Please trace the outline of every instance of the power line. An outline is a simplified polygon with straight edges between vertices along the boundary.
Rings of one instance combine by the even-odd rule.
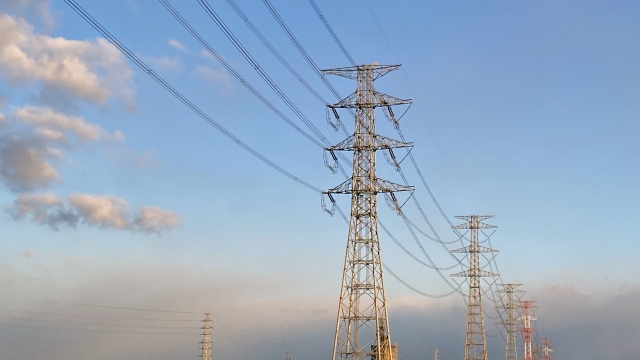
[[[355,66],[356,64],[354,60],[340,40],[336,34],[333,29],[324,16],[314,0],[309,0],[309,2],[324,25],[325,27],[339,47],[352,66]]]
[[[255,157],[278,172],[311,190],[321,194],[321,190],[289,172],[257,151],[241,140],[213,119],[172,86],[156,73],[101,25],[73,0],[64,0],[68,5],[95,29],[154,80],[158,83],[191,110],[225,136],[234,142]],[[311,138],[316,143],[315,139]],[[320,143],[317,144],[322,147]]]
[[[322,193],[322,190],[287,171],[238,138],[203,111],[155,72],[144,62],[132,52],[79,5],[73,0],[65,0],[65,2],[97,31],[153,79],[186,106],[221,133],[258,159],[280,173],[311,190],[318,193]],[[164,0],[160,0],[175,17],[199,40],[202,40],[201,44],[215,57],[222,63],[226,63],[193,29],[175,10],[171,11],[172,7]],[[319,146],[322,147],[320,143],[294,124],[293,124],[300,132]],[[240,77],[239,80],[246,86],[250,86],[245,80]],[[433,263],[432,267],[437,267]],[[81,306],[84,304],[75,304]]]
[[[206,0],[198,0],[204,10],[236,48],[242,55],[252,66],[261,77],[278,96],[301,121],[323,142],[326,147],[332,144],[323,134],[304,114],[289,98],[272,79],[267,73],[259,64],[251,54],[242,44],[229,28],[225,24],[217,13],[209,4]],[[349,165],[349,160],[341,154],[338,154],[345,163]],[[168,4],[167,0],[159,0],[164,4]]]
[[[312,86],[305,81],[302,77],[285,59],[272,45],[248,18],[236,4],[233,0],[227,0],[227,2],[251,30],[268,49],[293,76],[312,94],[320,101],[324,104],[328,103]]]

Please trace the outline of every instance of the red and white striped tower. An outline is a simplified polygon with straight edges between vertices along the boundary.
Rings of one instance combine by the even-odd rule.
[[[537,332],[531,325],[532,322],[538,320],[532,316],[533,310],[538,307],[534,305],[535,301],[520,301],[520,307],[523,311],[523,315],[520,319],[522,323],[522,327],[519,331],[523,334],[524,352],[524,360],[532,360],[532,347],[531,343],[532,333]]]
[[[551,352],[553,352],[553,350],[551,348],[551,343],[549,342],[549,338],[543,338],[543,346],[544,360],[550,360],[552,359]]]

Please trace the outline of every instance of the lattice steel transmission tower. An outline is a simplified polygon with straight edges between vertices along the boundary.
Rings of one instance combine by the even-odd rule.
[[[439,360],[439,352],[437,348],[436,348],[434,352],[434,360]]]
[[[334,155],[334,151],[353,151],[353,168],[352,177],[336,187],[325,192],[333,202],[332,194],[351,194],[351,211],[348,236],[333,351],[333,360],[364,360],[368,357],[372,360],[394,360],[390,339],[380,246],[378,234],[377,193],[389,194],[394,199],[393,193],[400,191],[413,191],[413,187],[400,185],[378,178],[376,174],[376,151],[411,147],[412,143],[401,142],[375,134],[375,107],[389,107],[395,105],[410,104],[410,100],[401,99],[377,92],[374,88],[374,81],[384,75],[399,68],[401,65],[383,65],[373,64],[325,70],[322,73],[340,76],[358,81],[356,91],[334,105],[329,105],[330,109],[343,108],[355,109],[355,125],[353,135],[334,146],[324,149]]]
[[[543,344],[542,342],[543,347],[542,348],[542,352],[544,356],[544,360],[550,360],[552,359],[552,355],[550,354],[554,351],[551,348],[551,344],[549,340],[549,338],[543,338]]]
[[[532,334],[537,331],[532,327],[532,322],[537,320],[533,315],[533,310],[538,307],[534,305],[536,301],[521,301],[519,307],[522,311],[523,314],[520,319],[522,323],[522,327],[520,331],[523,335],[524,356],[524,360],[532,360],[533,356],[531,340],[532,340]]]
[[[479,245],[478,235],[478,231],[482,229],[487,229],[496,228],[496,226],[483,223],[482,221],[493,217],[493,215],[472,215],[468,216],[456,216],[456,218],[467,221],[466,223],[452,227],[452,229],[467,229],[470,233],[470,245],[462,248],[450,251],[453,253],[464,253],[469,254],[469,269],[462,272],[450,275],[453,277],[465,277],[469,278],[469,286],[466,336],[464,360],[487,360],[486,338],[482,305],[481,277],[496,277],[497,274],[481,270],[480,263],[480,253],[492,253],[497,251]]]
[[[201,346],[202,353],[198,356],[205,360],[212,360],[212,344],[211,331],[213,328],[211,322],[210,313],[205,313],[204,326],[200,328],[204,330],[202,334],[204,339],[199,343],[203,345]]]
[[[525,291],[518,288],[523,284],[514,284],[510,283],[508,284],[499,284],[500,288],[497,292],[503,294],[503,299],[507,301],[502,301],[503,305],[497,306],[497,309],[503,309],[507,315],[499,324],[504,326],[507,332],[506,343],[506,360],[518,360],[516,343],[517,325],[516,311],[519,307],[518,303],[522,295]]]

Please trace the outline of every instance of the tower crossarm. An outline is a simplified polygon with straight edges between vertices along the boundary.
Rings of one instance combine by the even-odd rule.
[[[383,76],[392,71],[399,69],[401,65],[382,65],[375,64],[371,65],[359,65],[355,66],[322,70],[323,74],[331,75],[335,75],[351,79],[357,79],[357,75],[359,71],[368,70],[372,71],[372,80],[375,80]]]
[[[369,108],[384,107],[400,105],[407,105],[412,103],[412,100],[408,99],[403,99],[375,91],[372,91],[372,97],[366,102],[358,101],[358,97],[357,92],[352,93],[337,103],[327,106],[330,108],[346,108],[350,109],[363,108]]]
[[[470,270],[466,270],[461,272],[449,275],[452,277],[496,277],[500,275],[491,272],[480,270],[476,272],[468,271]]]
[[[465,247],[449,251],[452,253],[491,253],[500,252],[497,250],[485,247],[478,245],[474,246],[470,245],[472,246],[465,246]]]
[[[488,229],[497,228],[497,226],[492,225],[483,223],[479,221],[477,221],[477,222],[473,220],[463,224],[457,225],[450,227],[453,229]]]
[[[325,148],[328,151],[343,151],[366,150],[372,151],[379,150],[384,150],[396,148],[408,148],[413,147],[413,143],[409,142],[403,142],[379,135],[376,134],[373,141],[368,144],[361,144],[362,141],[358,142],[353,134],[341,142],[333,146]]]
[[[360,181],[356,182],[355,186],[353,179],[348,179],[339,185],[323,193],[326,194],[369,194],[388,193],[404,191],[414,191],[414,187],[397,184],[383,179],[377,178],[376,181],[370,184]]]

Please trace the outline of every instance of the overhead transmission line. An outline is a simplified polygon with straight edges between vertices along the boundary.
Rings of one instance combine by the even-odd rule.
[[[241,140],[213,119],[172,86],[156,73],[101,25],[89,14],[73,0],[64,0],[67,4],[96,30],[153,79],[186,106],[221,133],[241,147],[259,160],[280,173],[311,190],[321,194],[322,190],[299,178],[286,170],[257,151]],[[305,136],[315,143],[317,141],[300,129],[301,133],[306,134]],[[317,146],[324,147],[318,141]]]
[[[324,76],[319,67],[298,40],[269,0],[262,0],[274,18],[301,54],[312,68],[315,73],[319,75],[322,80],[338,99],[342,99],[340,95]],[[315,1],[309,0],[311,5],[314,9],[329,32],[334,40],[338,45],[347,59],[355,66],[355,61],[334,31],[320,10]],[[423,183],[440,212],[444,215],[444,213],[419,169],[411,152],[409,150],[409,154],[415,167],[419,174]],[[412,194],[415,203],[424,219],[436,237],[436,239],[429,237],[428,238],[437,242],[443,243],[439,236],[416,199]],[[232,0],[227,0],[243,19],[247,19],[241,12]],[[406,178],[399,167],[400,164],[396,164],[396,166],[406,184],[407,184]],[[396,127],[400,134],[400,129],[397,125]],[[256,33],[255,27],[250,26]],[[259,38],[264,38],[260,34]],[[447,252],[450,250],[445,247]],[[394,113],[390,112],[391,116]],[[404,141],[404,136],[401,135]],[[454,224],[450,223],[451,227]],[[419,231],[423,234],[425,232]],[[454,255],[452,258],[456,259]]]
[[[158,0],[165,8],[195,39],[239,81],[271,110],[289,125],[303,135],[318,147],[323,148],[330,143],[324,136],[297,108],[262,69],[246,50],[240,44],[230,32],[226,32],[234,44],[250,63],[253,67],[276,93],[312,131],[321,141],[318,140],[300,128],[240,75],[189,23],[167,0]],[[338,166],[346,177],[346,173],[339,163]],[[343,161],[348,164],[348,160],[343,157]],[[208,14],[215,20],[216,18],[210,13]]]
[[[290,99],[272,79],[226,25],[217,13],[209,4],[206,0],[197,0],[204,10],[247,61],[251,64],[254,69],[271,88],[298,118],[323,142],[325,146],[331,146],[332,144],[324,135],[304,114]],[[344,154],[337,154],[348,165],[349,161]],[[165,0],[160,0],[166,7],[171,5]]]
[[[266,157],[234,135],[220,124],[214,120],[155,72],[144,62],[132,52],[87,12],[74,0],[64,0],[68,5],[90,25],[133,62],[172,95],[217,130],[255,157],[270,167],[294,181],[315,192],[321,194],[322,190],[294,175]],[[301,129],[294,124],[299,130],[299,132],[316,143],[317,141]],[[251,86],[238,74],[241,82],[247,86]],[[215,51],[209,51],[214,57],[218,54]],[[219,55],[219,61],[226,63]],[[189,28],[191,27],[185,21],[185,25]],[[318,146],[323,147],[321,143],[317,143]],[[432,267],[437,268],[433,262]],[[258,96],[259,93],[253,95]],[[336,203],[337,210],[339,208]]]
[[[340,95],[330,83],[326,80],[319,67],[300,43],[286,23],[269,0],[262,0],[274,18],[290,39],[315,72],[320,75],[330,89],[338,99],[342,99]],[[323,22],[328,29],[331,29],[332,36],[339,45],[345,54],[349,59],[353,59],[330,26],[315,3],[314,1],[312,5]],[[415,198],[415,196],[413,196],[415,203],[423,217],[436,237],[436,239],[430,238],[432,240],[443,243],[435,229],[431,224],[423,210]],[[441,212],[444,213],[440,207],[423,177],[422,176],[423,181],[432,197],[435,201]],[[398,126],[392,111],[388,110],[390,114],[386,117],[392,118],[397,129],[399,130]],[[401,174],[406,185],[407,181],[400,168],[400,164],[396,162],[396,168]],[[413,156],[410,151],[409,154],[413,159]],[[232,2],[234,0],[227,0],[228,2]],[[450,250],[445,247],[447,252]],[[455,256],[451,255],[456,260]]]
[[[299,73],[294,69],[257,28],[237,5],[234,0],[227,0],[227,2],[250,29],[285,68],[313,95],[324,105],[330,103],[322,97],[309,83],[305,81]],[[343,122],[339,121],[338,125],[342,130],[346,136],[350,135]],[[339,99],[339,93],[338,95],[334,88],[333,94]],[[320,71],[320,74],[325,81],[324,75]],[[330,123],[336,131],[337,127]],[[328,81],[324,84],[332,85]]]
[[[319,8],[314,0],[309,0],[309,2],[324,25],[327,30],[341,50],[352,66],[356,66],[356,63],[349,52],[348,52],[346,48],[342,43],[337,35]]]
[[[452,228],[453,224],[440,205],[419,168],[415,159],[412,153],[408,150],[408,155],[415,169],[419,176],[422,183],[427,190],[433,202],[440,213]],[[353,63],[353,58],[330,26],[317,5],[314,0],[309,0],[312,6],[331,35],[334,40],[341,49],[348,60]],[[440,238],[415,197],[412,193],[413,201],[418,208],[424,219],[436,237],[446,250],[448,250]],[[369,5],[367,0],[364,0],[376,23],[383,35],[388,45],[396,58],[397,62],[400,63],[400,61],[392,46]],[[281,19],[277,14],[274,14],[275,10],[268,0],[263,0],[273,14],[282,26]],[[496,271],[502,283],[502,279],[495,258],[489,260],[489,268],[493,271],[492,261],[496,266]],[[398,122],[394,120],[394,124],[402,141],[406,141],[404,135],[401,130]],[[415,98],[415,93],[409,81],[406,71],[402,69],[403,73],[412,93]],[[399,163],[396,167],[406,185],[408,183],[404,174],[403,174]],[[389,107],[385,115],[393,117],[393,113]],[[426,123],[425,115],[418,104],[423,121]],[[410,223],[404,215],[403,217],[409,228],[414,224]],[[495,301],[495,297],[491,284],[489,288],[491,292],[493,300]],[[454,231],[459,237],[462,243],[462,236],[455,228]],[[490,246],[491,246],[490,237],[487,238]],[[416,238],[412,230],[410,229],[414,238]],[[502,314],[499,312],[500,318],[502,318]],[[420,244],[419,247],[423,250],[423,248]],[[502,303],[502,298],[499,299]],[[286,26],[284,24],[283,30]],[[425,255],[427,254],[423,251]]]
[[[199,0],[200,4],[210,17],[243,56],[276,93],[298,116],[327,146],[331,145],[326,138],[322,134],[304,115],[270,77],[226,25],[215,11],[206,0]],[[180,14],[167,0],[159,0],[162,4],[191,34],[199,42],[208,50],[215,52],[211,47],[193,27]],[[420,247],[422,247],[414,232],[412,235]],[[339,155],[347,165],[348,161],[343,154]],[[239,15],[244,16],[239,8],[235,6]],[[437,271],[442,268],[426,265]],[[348,175],[343,171],[343,176],[348,177]],[[446,278],[439,274],[447,282]],[[453,258],[457,260],[454,256],[450,254]],[[223,58],[218,55],[217,58]],[[286,25],[283,20],[284,27]],[[394,239],[397,244],[398,242]]]

